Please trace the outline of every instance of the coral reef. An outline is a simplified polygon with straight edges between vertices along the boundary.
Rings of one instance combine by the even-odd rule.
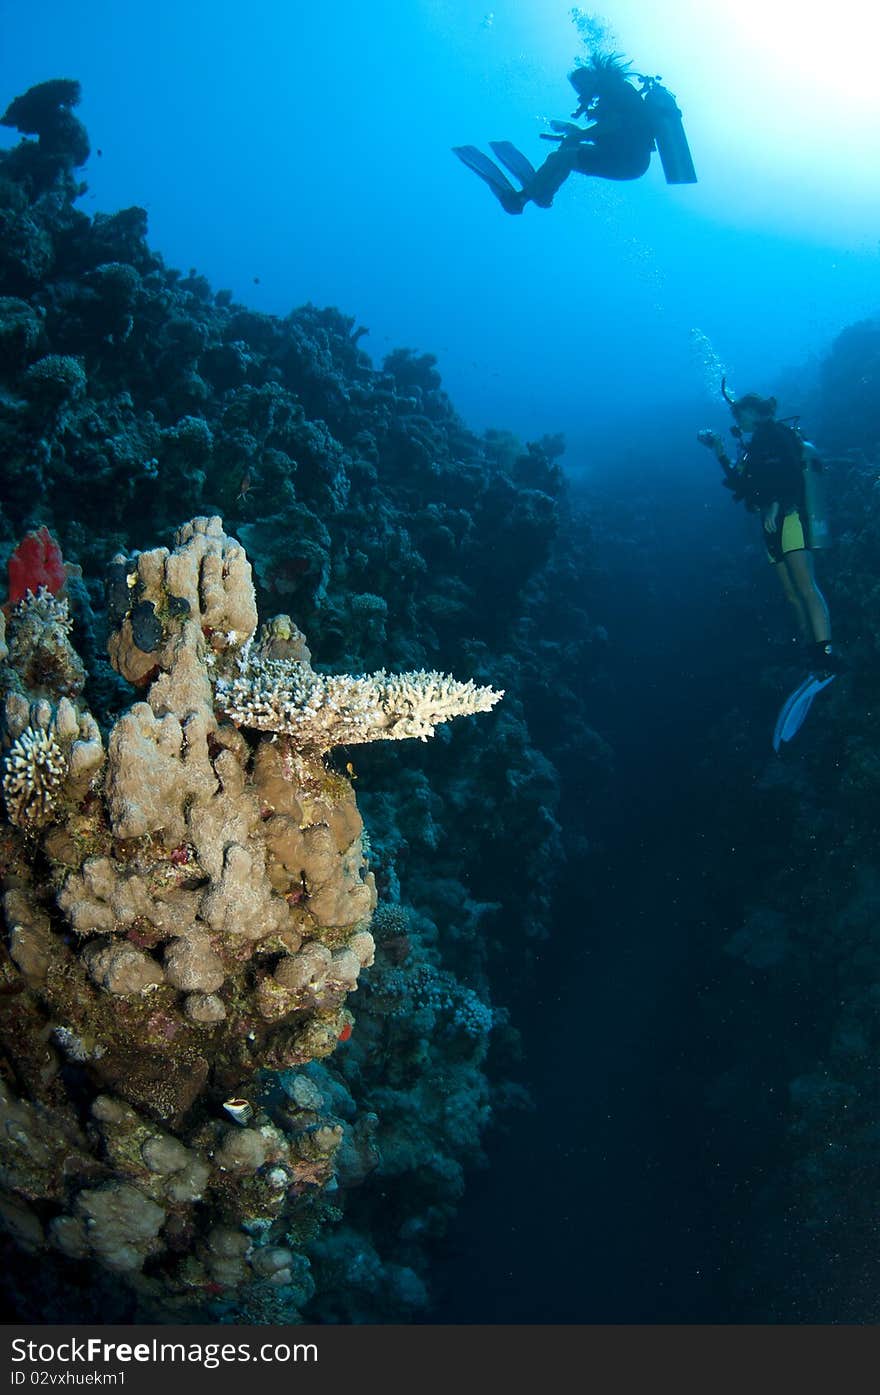
[[[53,79],[36,85],[12,101],[0,120],[0,124],[13,128],[27,136],[38,136],[38,142],[24,141],[8,156],[9,170],[13,177],[26,181],[32,192],[41,193],[52,188],[75,168],[84,164],[90,155],[89,141],[84,126],[71,112],[81,99],[80,84],[72,79]]]
[[[197,518],[178,531],[173,551],[159,548],[114,562],[124,573],[128,605],[120,596],[109,646],[114,666],[146,695],[116,720],[104,745],[96,722],[56,665],[54,687],[42,657],[46,628],[67,614],[45,588],[17,603],[5,665],[3,788],[8,819],[3,852],[4,909],[10,935],[2,987],[15,1001],[0,1030],[13,1070],[0,1101],[0,1173],[7,1226],[27,1248],[91,1261],[130,1282],[146,1312],[196,1309],[214,1297],[255,1305],[266,1289],[291,1320],[314,1289],[303,1241],[335,1207],[327,1200],[340,1185],[337,1153],[359,1182],[378,1162],[361,1117],[340,1119],[300,1071],[349,1041],[354,1020],[346,1002],[375,958],[369,923],[377,900],[352,785],[324,763],[326,714],[319,740],[300,740],[296,723],[250,741],[214,705],[249,649],[258,622],[249,562],[217,518]],[[421,979],[422,1012],[460,1014],[463,1032],[486,1038],[492,1015],[452,979],[435,973]],[[284,616],[264,626],[253,663],[293,665],[315,685],[303,637]],[[479,699],[445,679],[429,684],[431,721],[489,708],[500,695]],[[135,618],[143,605],[157,618],[156,642],[142,650]],[[422,693],[421,683],[391,678],[389,691]],[[347,741],[349,716],[340,702],[335,717]],[[388,735],[381,721],[361,739]],[[423,732],[424,720],[407,725],[407,736]]]
[[[524,813],[510,852],[528,865],[524,893],[509,899],[512,918],[524,917],[532,934],[546,933],[546,900],[562,866],[553,726],[547,723],[543,758],[530,728],[538,697],[553,694],[570,733],[565,760],[588,728],[585,711],[592,664],[573,682],[565,646],[584,609],[566,610],[548,566],[566,526],[558,437],[523,446],[507,433],[474,434],[455,416],[431,355],[394,349],[376,369],[361,346],[365,329],[335,309],[305,305],[282,320],[250,310],[196,276],[171,269],[147,245],[145,212],[135,208],[89,218],[71,205],[75,187],[63,179],[51,195],[36,190],[12,152],[0,156],[0,175],[9,182],[17,220],[28,219],[27,237],[7,239],[0,267],[0,358],[6,393],[0,405],[0,525],[8,540],[44,525],[89,575],[90,603],[100,623],[103,600],[96,580],[110,555],[152,545],[155,530],[171,530],[182,515],[222,513],[251,556],[265,611],[293,610],[328,668],[366,674],[386,666],[409,672],[453,671],[479,687],[495,674],[511,698],[501,726],[506,738],[470,752],[468,736],[457,736],[431,763],[459,762],[454,815],[491,828],[514,777]],[[120,706],[120,689],[93,639],[78,632],[98,713]],[[147,595],[132,622],[143,654],[162,641],[155,609]],[[555,638],[538,652],[529,640],[538,607]],[[483,899],[496,900],[508,874],[498,866]],[[81,594],[70,601],[75,623],[90,626]],[[389,787],[406,772],[386,759]],[[392,883],[400,867],[388,865],[383,874]]]
[[[876,459],[880,446],[880,410],[878,406],[878,388],[880,384],[880,315],[848,326],[835,339],[821,366],[817,407],[823,441],[835,451],[862,451]]]
[[[8,709],[6,782],[14,809],[45,808],[47,823],[29,834],[10,821],[3,838],[51,844],[52,890],[34,911],[15,904],[17,936],[36,964],[47,943],[39,914],[69,926],[71,960],[88,993],[128,1014],[149,1003],[172,1001],[184,1075],[197,1076],[205,1037],[251,1060],[235,1033],[242,1010],[258,1015],[257,1039],[281,1031],[290,1002],[343,1000],[364,944],[328,934],[368,884],[338,863],[360,835],[384,907],[410,906],[409,930],[388,951],[485,1007],[466,1076],[463,1037],[433,1028],[420,993],[382,994],[400,1029],[416,1014],[408,1055],[425,1077],[423,1155],[406,1144],[414,1098],[406,1081],[390,1086],[395,1036],[367,1026],[369,968],[358,976],[358,1024],[343,1015],[332,1053],[295,1068],[358,1136],[350,1176],[384,1168],[383,1203],[369,1203],[370,1186],[324,1188],[316,1219],[297,1223],[295,1308],[313,1283],[306,1312],[333,1320],[401,1320],[425,1297],[430,1246],[453,1214],[464,1170],[478,1163],[490,1104],[504,1105],[515,1040],[494,1003],[529,973],[533,945],[550,933],[550,908],[566,855],[565,799],[581,820],[609,754],[587,720],[595,666],[587,549],[576,560],[556,437],[524,446],[509,434],[469,431],[444,393],[434,357],[402,348],[375,366],[363,346],[365,328],[335,307],[301,306],[282,318],[254,312],[195,273],[170,268],[149,245],[144,208],[88,215],[76,203],[82,140],[41,131],[22,102],[29,138],[0,156],[0,560],[28,533],[46,529],[64,554],[65,587],[33,574],[7,616],[14,661],[0,666],[0,697]],[[490,720],[448,723],[417,754],[395,739],[335,749],[291,805],[286,756],[292,737],[230,723],[212,697],[247,696],[257,669],[325,697],[384,667],[406,674],[456,673],[472,697],[492,684],[507,695]],[[156,544],[185,518],[220,516],[248,551],[263,613],[293,612],[259,632],[251,589],[228,576],[247,560],[200,533],[200,582]],[[279,897],[296,923],[321,915],[320,948],[272,949]],[[65,1077],[98,1076],[89,1032],[61,1021]],[[243,1320],[288,1321],[286,1307],[261,1288],[259,1301],[237,1296],[224,1311]],[[79,91],[65,80],[32,98],[37,113],[72,112]],[[30,745],[49,748],[45,796],[28,805]],[[217,1079],[203,1085],[191,1110],[233,1122]],[[94,750],[87,713],[101,735],[100,771],[90,792],[88,762],[70,774],[75,752]],[[218,828],[218,785],[227,779],[239,813],[224,832]],[[382,1091],[382,1154],[370,1141],[374,1091]],[[462,1086],[454,1110],[434,1107],[460,1065]],[[86,727],[71,734],[65,696]],[[100,1311],[126,1312],[105,1288]],[[298,873],[305,857],[312,873],[307,900]],[[76,1120],[94,1141],[98,1125],[85,1113]],[[146,1268],[168,1268],[167,1258],[152,1250]],[[322,660],[313,669],[299,625]],[[138,760],[149,761],[154,779],[138,780]],[[229,1099],[247,1070],[230,1069]],[[150,1083],[127,1106],[141,1113]],[[222,1225],[237,1225],[233,1196]],[[229,857],[211,852],[228,833]],[[160,1012],[155,1033],[173,1029]],[[247,1099],[255,1120],[266,1105]]]

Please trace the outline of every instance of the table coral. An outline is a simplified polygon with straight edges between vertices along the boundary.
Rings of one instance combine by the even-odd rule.
[[[316,674],[306,662],[273,659],[245,647],[236,676],[220,680],[216,688],[219,707],[238,725],[294,736],[298,745],[322,754],[336,746],[368,743],[379,740],[426,739],[434,734],[434,727],[455,717],[489,711],[504,694],[490,688],[459,682],[442,673],[421,671],[391,675],[382,670],[366,677]]]

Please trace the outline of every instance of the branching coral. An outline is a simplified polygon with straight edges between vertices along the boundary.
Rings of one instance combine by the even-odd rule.
[[[99,729],[90,714],[81,714],[66,696],[55,707],[44,698],[29,705],[18,694],[10,694],[6,700],[4,718],[7,741],[11,742],[2,761],[2,787],[8,818],[16,826],[29,831],[43,828],[59,816],[66,802],[80,800],[101,768],[103,752]]]
[[[217,681],[217,706],[239,726],[292,735],[298,745],[322,753],[340,745],[362,744],[379,740],[427,739],[438,725],[458,716],[490,711],[504,693],[458,681],[443,673],[422,671],[394,675],[381,671],[365,677],[316,674],[307,663],[269,658],[246,647],[236,677]]]
[[[56,697],[62,695],[77,697],[85,683],[85,669],[70,640],[72,626],[67,599],[57,597],[41,584],[35,593],[28,589],[23,600],[13,607],[8,624],[8,664],[13,676],[10,684],[10,672],[0,676],[0,689],[13,689],[43,696]]]
[[[2,785],[7,811],[11,821],[21,827],[39,827],[50,821],[67,772],[67,763],[64,752],[53,732],[39,727],[29,726],[11,748],[4,762]]]

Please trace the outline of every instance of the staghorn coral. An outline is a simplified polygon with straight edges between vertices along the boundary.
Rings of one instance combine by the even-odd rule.
[[[212,1302],[235,1299],[241,1310],[294,1320],[314,1291],[307,1248],[327,1220],[339,1215],[336,1195],[376,1167],[374,1116],[344,1115],[300,1073],[350,1039],[355,1020],[346,1003],[375,954],[369,923],[377,900],[352,785],[324,764],[321,741],[299,741],[293,731],[247,737],[223,717],[224,693],[258,624],[249,562],[217,518],[197,518],[176,533],[175,546],[116,560],[110,652],[115,668],[145,693],[114,725],[105,744],[81,698],[26,687],[32,661],[27,643],[10,648],[2,736],[7,748],[4,906],[10,949],[0,973],[14,1008],[0,1022],[0,1044],[16,1062],[15,1079],[0,1099],[0,1213],[10,1234],[29,1251],[86,1261],[129,1284],[143,1315],[210,1314]],[[263,627],[259,661],[311,674],[306,640],[286,616]],[[431,713],[478,709],[469,684],[431,692]],[[149,604],[161,633],[153,649],[141,650],[133,614]],[[448,989],[435,1011],[453,1010]],[[428,721],[420,710],[409,726]]]

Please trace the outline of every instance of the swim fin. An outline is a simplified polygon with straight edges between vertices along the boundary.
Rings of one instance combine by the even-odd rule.
[[[454,154],[470,169],[487,184],[507,212],[521,212],[523,200],[521,192],[515,189],[501,169],[487,156],[476,147],[469,145],[452,148]]]
[[[519,181],[526,189],[535,176],[536,170],[529,160],[510,141],[490,141],[490,147],[501,162]]]
[[[782,743],[790,741],[800,729],[809,711],[815,696],[833,681],[834,674],[820,679],[811,673],[788,697],[780,710],[773,733],[773,750],[778,753]]]

